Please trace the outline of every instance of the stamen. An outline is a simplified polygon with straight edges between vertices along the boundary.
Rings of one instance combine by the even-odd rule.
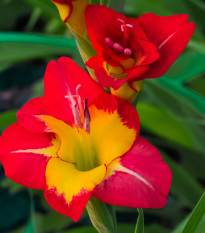
[[[126,24],[127,27],[131,28],[135,27],[134,26],[130,24]]]
[[[84,114],[85,120],[84,127],[86,131],[86,132],[90,133],[90,122],[91,118],[90,120],[90,115],[88,107],[88,100],[89,99],[85,98],[84,103]]]
[[[79,111],[78,106],[80,97],[79,95],[68,95],[64,97],[67,98],[70,100],[70,103],[73,115],[75,121],[75,125],[76,125],[82,128],[81,116]],[[76,101],[74,99],[75,96],[77,99],[77,104]],[[70,92],[68,93],[70,94]]]
[[[132,55],[132,50],[130,48],[126,48],[125,50],[124,48],[124,54],[129,57]]]
[[[105,38],[105,43],[111,48],[113,48],[114,44],[114,42],[108,37]]]
[[[116,20],[122,23],[124,23],[124,20],[123,20],[119,18]]]
[[[80,115],[77,104],[75,104],[74,109],[74,115],[77,125],[82,128],[82,124]]]
[[[124,50],[123,46],[118,43],[114,43],[114,49],[119,52],[124,52]]]
[[[121,26],[121,30],[123,33],[126,29],[126,26],[127,25],[123,24]]]

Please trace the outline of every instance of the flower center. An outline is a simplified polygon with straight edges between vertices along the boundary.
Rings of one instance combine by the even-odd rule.
[[[108,164],[114,159],[122,155],[129,150],[133,143],[136,137],[137,133],[135,129],[131,129],[125,125],[117,111],[111,112],[97,109],[95,106],[89,106],[89,116],[92,120],[90,122],[90,133],[87,132],[85,128],[88,126],[82,128],[78,126],[73,126],[69,125],[62,121],[51,116],[44,115],[40,117],[46,124],[48,128],[48,132],[52,132],[56,134],[56,144],[58,141],[59,147],[57,152],[57,156],[64,161],[75,165],[76,169],[83,171],[87,171],[97,167],[104,164]],[[85,118],[87,117],[88,111],[85,106]]]
[[[68,96],[66,96],[64,97],[69,99],[72,111],[75,122],[75,125],[80,128],[83,128],[83,125],[85,130],[88,133],[90,133],[90,115],[88,107],[88,100],[86,97],[84,100],[84,109],[82,106],[82,102],[80,97],[78,94],[78,89],[79,89],[81,85],[78,85],[76,89],[76,95],[72,95],[71,96],[70,91]]]
[[[132,49],[128,47],[114,41],[109,37],[106,37],[105,40],[106,45],[110,48],[116,51],[117,52],[121,53],[127,57],[131,57],[132,53],[133,53]],[[120,19],[116,20],[119,21],[121,23],[121,27],[120,27],[122,34],[123,40],[123,44],[126,45],[129,38],[129,34],[128,33],[127,28],[133,28],[133,25],[129,24],[126,24],[124,20]]]
[[[112,40],[108,37],[106,37],[105,40],[106,45],[110,48],[117,52],[121,53],[127,57],[131,57],[132,53],[132,49],[130,48],[125,47],[118,43]]]

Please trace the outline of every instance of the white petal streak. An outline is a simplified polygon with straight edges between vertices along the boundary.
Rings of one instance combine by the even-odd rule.
[[[54,156],[50,153],[49,152],[48,148],[44,148],[42,149],[30,149],[20,150],[10,152],[12,153],[27,153],[38,154],[43,155],[47,157],[56,157],[56,155]]]
[[[141,181],[149,187],[154,190],[154,187],[146,180],[141,176],[135,172],[134,172],[131,170],[124,167],[118,163],[115,167],[116,171],[119,171],[127,173],[135,177]]]
[[[175,32],[169,36],[163,41],[161,42],[157,48],[157,50],[160,50],[168,41],[169,40],[177,33]]]
[[[58,157],[57,152],[60,146],[60,141],[56,140],[55,139],[55,143],[53,139],[52,145],[48,147],[36,149],[22,149],[10,152],[13,153],[27,153],[38,154],[43,155],[47,157]]]
[[[25,149],[13,151],[10,153],[30,153],[39,154],[43,154],[44,150],[44,148],[42,149]]]

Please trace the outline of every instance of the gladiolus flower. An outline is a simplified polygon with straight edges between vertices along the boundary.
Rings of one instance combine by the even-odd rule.
[[[89,60],[86,65],[89,67],[94,69],[100,84],[105,87],[111,87],[115,90],[119,88],[127,81],[130,88],[135,89],[135,82],[147,78],[156,78],[165,74],[165,73],[185,48],[191,37],[194,31],[195,26],[193,22],[187,22],[188,16],[184,14],[165,17],[160,16],[150,13],[144,14],[137,19],[133,18],[129,18],[104,6],[96,5],[89,5],[86,9],[86,24],[89,36],[93,46],[97,53],[97,55]]]
[[[145,208],[160,208],[165,206],[171,182],[171,171],[158,152],[149,142],[139,136],[139,119],[136,109],[128,102],[106,93],[89,75],[68,58],[63,57],[56,62],[52,61],[48,65],[45,76],[45,92],[43,97],[34,98],[23,107],[17,114],[18,121],[5,130],[0,139],[0,160],[4,167],[6,176],[22,185],[36,189],[43,189],[48,203],[57,211],[77,221],[80,217],[91,195],[107,203],[122,206]]]
[[[90,0],[52,0],[52,1],[56,6],[58,8],[61,19],[65,22],[72,32],[82,35],[82,36],[86,34],[87,36],[87,31],[85,23],[85,10],[86,6],[90,3]]]

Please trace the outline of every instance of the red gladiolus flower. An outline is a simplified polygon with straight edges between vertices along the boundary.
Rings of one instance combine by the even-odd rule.
[[[57,211],[77,221],[80,217],[91,195],[107,203],[122,206],[145,208],[159,208],[165,206],[171,182],[171,171],[158,152],[149,142],[139,136],[139,119],[136,109],[128,102],[108,94],[84,71],[68,58],[63,57],[56,62],[52,61],[48,65],[45,76],[45,92],[43,97],[35,98],[28,102],[17,114],[18,122],[10,126],[3,134],[0,139],[0,160],[4,167],[6,176],[22,185],[36,189],[43,189],[48,203]]]
[[[164,17],[149,13],[142,15],[138,19],[125,17],[124,15],[116,12],[104,6],[96,5],[89,5],[86,9],[86,24],[89,36],[93,46],[98,55],[87,61],[87,66],[94,69],[97,77],[101,85],[105,87],[110,87],[117,89],[126,82],[133,88],[133,82],[147,78],[155,78],[164,75],[165,73],[181,53],[189,41],[194,31],[195,26],[193,22],[188,23],[187,20],[188,16],[183,14]]]

